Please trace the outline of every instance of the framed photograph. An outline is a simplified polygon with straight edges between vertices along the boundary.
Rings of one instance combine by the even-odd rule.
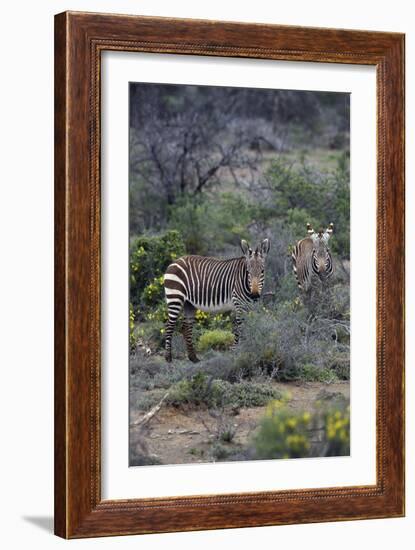
[[[55,533],[70,538],[394,517],[404,513],[404,34],[66,12],[55,17]]]

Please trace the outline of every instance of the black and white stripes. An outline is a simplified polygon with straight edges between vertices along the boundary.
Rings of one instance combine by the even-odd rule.
[[[324,232],[322,228],[318,233],[315,233],[310,224],[307,224],[307,232],[309,236],[297,242],[292,253],[293,269],[299,288],[305,291],[310,290],[313,275],[316,275],[321,281],[325,281],[332,276],[334,270],[332,258],[330,250],[328,246],[328,242],[333,232],[334,226],[332,222]]]
[[[192,342],[192,327],[196,310],[199,309],[206,312],[216,312],[230,310],[236,310],[234,329],[236,344],[239,338],[239,327],[242,321],[243,314],[260,295],[263,287],[265,261],[270,245],[269,240],[265,239],[253,252],[246,241],[241,241],[241,247],[245,256],[224,260],[211,257],[193,256],[185,256],[170,264],[166,271],[164,278],[165,295],[168,308],[168,319],[165,333],[166,341],[165,345],[167,362],[172,360],[171,347],[172,336],[176,322],[182,310],[184,311],[183,333],[186,344],[189,360],[198,361]]]

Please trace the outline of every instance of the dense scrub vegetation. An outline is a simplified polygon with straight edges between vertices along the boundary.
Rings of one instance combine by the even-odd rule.
[[[303,416],[294,419],[279,405],[281,397],[272,386],[273,381],[316,381],[324,384],[349,378],[350,307],[349,302],[350,209],[349,162],[349,99],[346,94],[156,85],[131,85],[130,148],[130,307],[131,385],[140,391],[133,407],[142,411],[150,410],[168,391],[166,403],[175,407],[199,407],[222,411],[225,416],[242,407],[269,406],[250,452],[255,448],[256,457],[310,456],[314,448],[307,438],[307,430],[316,422],[327,426],[324,454],[346,453],[348,435],[328,437],[341,420],[344,432],[348,431],[346,406],[327,412],[304,411]],[[246,318],[237,350],[229,350],[233,344],[231,314],[197,312],[193,338],[202,361],[195,366],[187,361],[179,321],[173,343],[173,364],[167,365],[162,357],[164,326],[167,312],[163,292],[163,274],[171,261],[185,254],[194,254],[233,257],[241,255],[239,245],[242,238],[254,244],[266,236],[272,241],[267,261],[263,297]],[[292,272],[291,250],[297,240],[306,236],[305,228],[307,221],[317,228],[333,221],[336,230],[330,242],[335,264],[335,274],[327,285],[315,284],[308,294],[300,293]],[[290,420],[295,423],[294,438],[278,441],[273,435]],[[218,439],[217,460],[229,458],[222,447],[225,441]]]

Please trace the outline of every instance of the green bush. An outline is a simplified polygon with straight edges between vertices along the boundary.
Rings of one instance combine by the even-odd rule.
[[[163,324],[167,321],[168,315],[167,305],[164,299],[155,306],[149,310],[145,317],[146,322],[158,322]]]
[[[254,437],[253,442],[257,458],[261,459],[290,458],[296,458],[316,456],[345,456],[350,454],[350,426],[349,407],[343,407],[340,402],[335,406],[331,405],[321,406],[311,412],[291,412],[282,400],[270,403],[262,420],[258,431]],[[316,434],[320,434],[317,441],[313,440]]]
[[[184,404],[189,404],[198,406],[203,405],[208,407],[217,406],[220,402],[222,396],[220,391],[214,382],[201,372],[199,372],[191,378],[183,380],[172,387],[168,400],[169,403],[176,406]]]
[[[231,452],[229,448],[219,442],[215,442],[215,443],[212,448],[212,455],[214,459],[214,460],[221,461],[225,460],[230,457]]]
[[[242,327],[242,337],[236,352],[236,360],[241,370],[245,368],[247,377],[259,369],[264,373],[282,381],[301,379],[324,381],[331,381],[337,378],[348,379],[349,343],[343,331],[341,340],[337,337],[340,330],[344,331],[349,326],[347,305],[343,311],[343,318],[338,311],[339,319],[331,318],[332,308],[330,294],[326,294],[320,301],[324,303],[316,313],[310,313],[310,309],[304,305],[299,297],[281,303],[277,300],[273,305],[274,309],[259,304],[247,316]]]
[[[231,331],[232,327],[231,317],[229,312],[213,314],[197,310],[195,316],[195,325],[197,329],[202,329],[217,330],[215,329]]]
[[[217,383],[219,388],[222,388],[223,394],[227,399],[227,403],[234,408],[244,408],[259,407],[267,404],[270,400],[280,398],[281,394],[280,390],[265,383],[260,383],[244,381],[238,383],[230,384],[229,382],[218,380]]]
[[[219,440],[225,443],[231,443],[235,437],[236,431],[235,427],[229,424],[228,425],[221,429],[219,433]]]
[[[197,406],[204,406],[208,408],[213,408],[228,407],[233,408],[262,406],[266,404],[271,400],[281,397],[281,392],[268,384],[264,384],[243,382],[232,384],[226,381],[217,379],[213,379],[200,371],[189,379],[182,380],[173,386],[167,399],[170,404],[176,406],[186,405]]]
[[[148,284],[144,288],[142,296],[142,302],[147,309],[154,307],[154,306],[164,299],[164,275],[156,277]]]
[[[134,351],[137,344],[137,335],[135,331],[135,315],[133,307],[131,303],[129,305],[129,333],[130,351]]]
[[[349,406],[344,410],[332,409],[325,412],[324,416],[325,430],[325,436],[327,443],[326,456],[344,456],[350,454],[350,421]]]
[[[141,305],[143,311],[147,311],[156,305],[162,299],[162,277],[168,265],[173,261],[179,257],[185,255],[186,251],[182,238],[179,232],[175,230],[171,230],[159,236],[142,236],[133,238],[130,245],[130,298],[134,308],[136,311]]]
[[[275,159],[269,168],[266,176],[269,187],[271,199],[268,203],[268,210],[264,212],[265,218],[277,218],[282,221],[284,225],[292,231],[295,240],[305,237],[305,223],[310,222],[317,230],[321,225],[325,226],[332,221],[335,225],[335,233],[329,244],[332,250],[343,258],[349,257],[350,251],[349,241],[350,237],[350,178],[348,160],[343,156],[335,171],[323,173],[305,163],[294,165],[280,158]]]
[[[237,350],[239,357],[240,364],[246,367],[255,366],[270,372],[281,367],[282,359],[279,343],[279,324],[271,313],[261,305],[259,305],[247,314],[242,327],[242,333],[240,342]]]
[[[182,235],[188,253],[204,255],[211,255],[223,250],[226,245],[238,247],[240,239],[248,237],[247,227],[253,218],[255,218],[254,205],[242,195],[233,193],[217,193],[214,201],[204,195],[188,197],[178,201],[170,210],[169,226],[179,230]]]
[[[230,348],[234,343],[234,336],[232,332],[224,330],[218,329],[203,332],[200,337],[198,341],[197,346],[198,351],[203,352],[211,349],[216,350],[223,351]]]
[[[333,361],[331,367],[334,372],[335,372],[336,376],[339,380],[350,380],[350,358],[348,353],[342,353],[337,356],[333,356]]]
[[[308,430],[311,423],[311,414],[307,412],[301,413],[294,413],[288,410],[281,401],[274,401],[268,405],[265,415],[260,424],[260,428],[254,439],[257,458],[262,459],[289,458],[298,458],[308,456],[310,445]]]
[[[140,339],[146,347],[148,347],[153,350],[161,349],[163,345],[164,341],[165,323],[162,321],[157,319],[151,320],[153,321],[143,323],[139,322],[136,327],[135,332],[136,337]]]
[[[338,379],[336,372],[328,368],[319,368],[312,364],[305,364],[300,368],[299,372],[299,376],[303,381],[314,382],[325,382],[329,383],[334,381]]]

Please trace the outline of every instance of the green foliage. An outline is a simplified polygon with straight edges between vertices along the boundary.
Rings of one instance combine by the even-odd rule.
[[[219,435],[219,439],[225,443],[231,443],[233,440],[236,433],[236,429],[230,425],[229,425],[220,431]]]
[[[131,303],[129,305],[129,336],[130,348],[132,351],[136,347],[137,341],[137,336],[135,332],[135,315],[133,307]]]
[[[339,403],[336,407],[320,408],[312,411],[294,412],[289,410],[283,401],[279,400],[270,403],[262,420],[258,431],[254,438],[254,444],[256,452],[256,458],[268,459],[283,458],[297,458],[313,456],[344,456],[350,454],[350,422],[349,407],[343,408]],[[317,432],[321,434],[319,441],[313,441],[313,435]]]
[[[298,239],[306,236],[305,232],[306,224],[309,223],[314,227],[319,227],[321,222],[309,213],[307,209],[303,208],[294,207],[288,209],[286,213],[286,222],[293,234]]]
[[[257,458],[265,459],[286,458],[298,458],[307,456],[310,448],[308,431],[311,421],[311,414],[307,412],[301,413],[294,413],[288,410],[281,401],[274,401],[268,405],[264,418],[261,422],[259,430],[254,439]]]
[[[164,287],[163,283],[164,279],[163,275],[154,278],[152,282],[151,282],[144,288],[142,296],[142,300],[143,304],[147,307],[153,306],[162,300],[164,296]]]
[[[180,200],[170,208],[169,226],[179,230],[182,235],[187,252],[191,254],[207,255],[216,253],[228,245],[239,246],[240,238],[248,238],[247,226],[254,216],[254,205],[241,195],[232,193],[218,193],[212,201],[209,196],[201,195],[197,197],[188,197]]]
[[[222,461],[227,459],[231,453],[231,452],[228,447],[227,447],[219,442],[215,442],[212,448],[212,455],[214,459],[218,461]]]
[[[189,449],[189,454],[196,457],[203,458],[205,453],[205,450],[202,448],[193,447]]]
[[[279,342],[279,325],[275,321],[271,312],[260,304],[257,308],[249,312],[244,321],[242,328],[242,336],[237,351],[240,357],[239,361],[247,366],[253,365],[271,372],[276,369],[281,365],[282,357]]]
[[[218,350],[222,351],[230,348],[234,343],[234,336],[232,332],[220,329],[214,329],[202,333],[197,344],[197,348],[199,352],[204,352],[211,349]]]
[[[130,245],[130,298],[134,308],[136,309],[141,306],[146,310],[158,303],[162,297],[162,277],[167,267],[172,261],[185,254],[186,250],[183,241],[179,232],[175,230],[170,230],[159,236],[142,236],[134,238]]]
[[[327,444],[326,456],[342,456],[350,454],[350,419],[349,406],[344,411],[333,409],[326,411],[324,415],[325,433]]]
[[[202,372],[199,372],[190,379],[186,379],[181,381],[173,387],[168,399],[170,404],[178,406],[185,403],[195,405],[197,406],[204,405],[209,407],[214,406],[218,403],[220,396],[216,386],[213,381],[208,379]]]
[[[335,225],[335,232],[330,244],[332,251],[344,258],[348,257],[350,253],[349,243],[350,233],[350,192],[348,163],[342,157],[335,172],[321,173],[311,166],[304,163],[299,166],[292,166],[280,158],[275,160],[271,165],[267,173],[267,181],[272,199],[269,204],[268,215],[280,219],[291,232],[296,240],[305,237],[305,223],[310,222],[315,229],[319,229],[321,225],[326,226],[333,221]]]
[[[135,329],[135,333],[138,338],[148,347],[153,350],[161,348],[163,344],[164,338],[164,331],[165,323],[160,320],[156,319],[149,322],[139,322]]]
[[[164,296],[162,296],[161,301],[157,305],[150,309],[146,316],[146,322],[156,322],[157,324],[166,322],[168,317],[167,312],[167,304],[165,303]]]
[[[160,199],[160,192],[148,184],[147,180],[140,174],[136,174],[130,171],[129,186],[129,223],[131,236],[140,235],[149,231],[159,231],[164,228],[164,224],[160,224],[160,220],[166,219],[168,208],[166,201]]]
[[[218,313],[214,314],[201,311],[202,310],[197,310],[195,314],[195,326],[196,330],[202,334],[204,330],[213,330],[228,331],[228,332],[232,330],[232,323],[230,314],[228,312],[222,313]]]
[[[226,402],[234,408],[244,408],[259,407],[267,404],[272,399],[280,398],[282,392],[266,383],[260,383],[243,381],[231,384],[225,381],[218,381],[218,385],[222,388],[223,393],[226,397]]]
[[[331,366],[336,376],[340,380],[350,380],[350,360],[349,356],[344,353],[338,356],[333,358],[333,361]]]
[[[173,386],[168,397],[168,401],[171,405],[180,406],[184,405],[199,406],[204,406],[208,408],[212,408],[229,407],[233,408],[262,406],[271,400],[282,396],[280,392],[266,384],[251,383],[243,382],[232,384],[224,380],[214,379],[199,371],[189,379],[182,380]]]
[[[236,353],[236,362],[242,371],[245,365],[247,376],[259,369],[277,379],[283,381],[302,379],[329,382],[338,378],[347,379],[348,375],[347,370],[349,362],[349,335],[344,328],[348,328],[348,301],[343,302],[342,309],[333,307],[333,302],[337,304],[337,294],[328,292],[318,300],[319,308],[306,307],[299,298],[280,303],[278,299],[274,304],[274,308],[259,305],[248,314],[242,327],[242,337]],[[337,318],[329,314],[335,310]]]
[[[315,381],[320,382],[324,382],[328,383],[336,381],[337,377],[336,372],[331,369],[327,368],[319,368],[312,364],[304,364],[300,369],[299,374],[299,378],[304,381],[311,382]]]

